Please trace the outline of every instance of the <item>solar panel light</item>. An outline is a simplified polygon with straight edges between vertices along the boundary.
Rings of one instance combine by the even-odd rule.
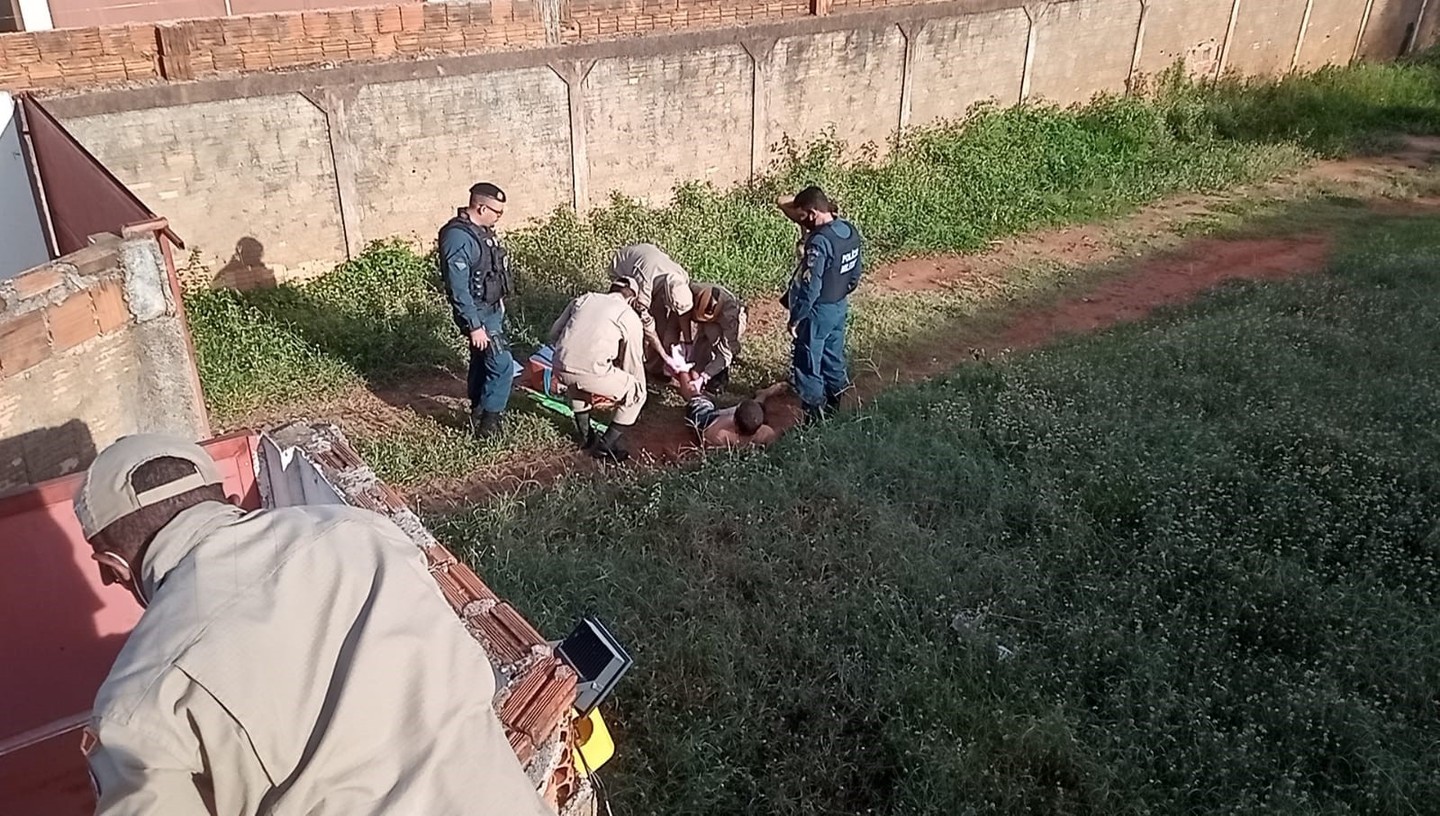
[[[574,707],[581,716],[586,716],[606,699],[624,674],[633,665],[633,660],[605,626],[595,617],[587,615],[580,620],[572,632],[556,646],[556,651],[578,674],[577,695]]]

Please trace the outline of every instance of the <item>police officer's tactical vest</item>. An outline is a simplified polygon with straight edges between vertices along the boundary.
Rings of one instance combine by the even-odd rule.
[[[453,229],[462,229],[481,249],[482,259],[488,261],[488,268],[470,268],[470,287],[472,296],[479,302],[494,306],[511,293],[513,282],[508,253],[488,229],[484,233],[462,213],[445,224],[440,231],[440,240],[442,244],[446,231]],[[445,260],[442,255],[439,259],[441,279],[446,277]]]
[[[850,236],[842,239],[833,228],[837,222],[833,221],[813,231],[809,240],[813,241],[822,235],[830,246],[829,262],[822,280],[818,303],[834,303],[844,300],[854,287],[853,282],[858,280],[861,267],[861,236],[853,224],[846,222],[850,229]]]

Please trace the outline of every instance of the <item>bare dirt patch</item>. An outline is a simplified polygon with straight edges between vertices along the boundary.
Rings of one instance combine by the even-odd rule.
[[[1206,239],[1193,244],[1180,256],[1158,258],[1125,276],[1102,283],[1079,297],[1022,315],[996,338],[1006,348],[1034,348],[1063,335],[1094,331],[1120,323],[1141,319],[1159,307],[1189,302],[1198,295],[1225,282],[1237,280],[1276,280],[1322,270],[1331,244],[1324,235],[1305,235],[1296,237],[1243,240]]]

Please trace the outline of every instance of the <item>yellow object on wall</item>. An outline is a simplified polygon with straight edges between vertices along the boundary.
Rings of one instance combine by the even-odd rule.
[[[588,776],[590,771],[597,770],[614,755],[614,743],[600,712],[596,708],[586,718],[576,721],[575,726],[576,731],[575,766],[582,777]]]

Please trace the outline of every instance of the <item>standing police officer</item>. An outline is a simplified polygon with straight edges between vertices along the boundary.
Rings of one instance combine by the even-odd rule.
[[[497,239],[494,228],[504,212],[506,195],[497,185],[483,181],[471,187],[468,206],[459,210],[456,216],[442,227],[439,234],[439,268],[456,324],[467,339],[470,351],[467,386],[470,403],[470,428],[477,437],[489,437],[500,431],[514,376],[513,359],[504,331],[504,299],[512,292],[513,280],[508,255]]]
[[[810,186],[780,206],[798,222],[806,234],[803,257],[795,272],[785,299],[789,312],[789,328],[794,341],[792,368],[794,385],[801,399],[807,422],[821,418],[838,407],[842,393],[850,387],[845,352],[845,337],[849,295],[858,285],[862,272],[862,238],[859,231],[851,222],[836,215],[836,208],[820,187]]]

